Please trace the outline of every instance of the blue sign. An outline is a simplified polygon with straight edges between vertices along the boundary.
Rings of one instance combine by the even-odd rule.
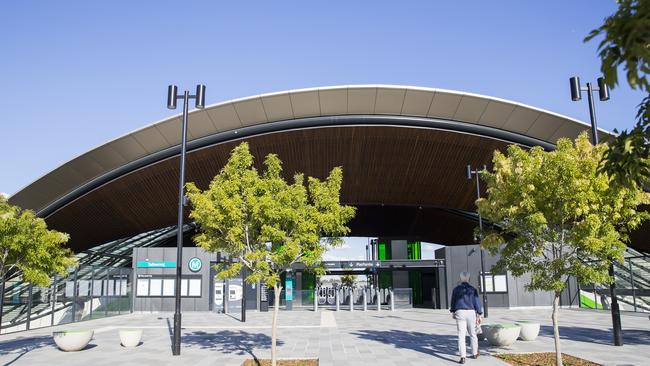
[[[193,272],[197,272],[201,269],[202,265],[202,261],[198,258],[196,257],[194,257],[189,260],[188,265],[189,269]]]
[[[176,262],[174,261],[138,261],[136,265],[137,268],[176,268]]]

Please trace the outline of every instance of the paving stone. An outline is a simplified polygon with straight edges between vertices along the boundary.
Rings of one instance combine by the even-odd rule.
[[[239,366],[245,358],[269,358],[271,342],[270,313],[248,313],[246,324],[232,316],[209,313],[183,313],[182,356],[171,356],[171,331],[169,327],[174,314],[130,314],[0,336],[0,364],[45,366],[58,365],[70,366],[187,365],[228,365]],[[426,365],[452,365],[458,360],[456,345],[456,328],[448,312],[424,309],[407,309],[393,312],[329,312],[323,327],[322,314],[309,311],[281,312],[278,333],[278,356],[289,358],[319,357],[321,365],[417,366]],[[650,351],[650,332],[647,315],[623,313],[625,347],[611,346],[611,319],[608,312],[570,309],[562,309],[560,317],[560,330],[564,352],[606,365],[645,365]],[[490,309],[490,322],[511,322],[520,319],[540,320],[542,327],[538,340],[531,342],[517,342],[508,349],[498,349],[481,342],[483,357],[470,361],[472,365],[506,365],[487,353],[514,352],[550,352],[554,351],[549,309],[508,310]],[[88,328],[96,329],[91,346],[81,352],[67,353],[59,351],[50,339],[53,330]],[[143,343],[137,348],[127,349],[119,345],[118,328],[140,327],[144,329]]]

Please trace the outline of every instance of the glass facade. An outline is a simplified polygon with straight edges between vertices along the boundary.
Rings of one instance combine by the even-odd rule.
[[[51,287],[38,287],[22,281],[21,276],[16,276],[11,280],[7,281],[3,301],[2,324],[1,333],[7,333],[81,321],[131,312],[131,287],[132,277],[130,268],[118,268],[110,267],[81,265],[69,273],[65,278],[54,277]]]
[[[646,312],[650,312],[650,256],[645,255],[632,249],[628,249],[626,253],[624,263],[616,263],[614,267],[615,269],[616,295],[619,305],[620,311]],[[611,301],[609,286],[605,285],[584,284],[580,286],[580,307],[592,309],[609,309]]]
[[[97,246],[77,254],[79,266],[72,270],[64,277],[54,276],[51,285],[46,287],[35,286],[22,281],[21,273],[14,273],[5,281],[0,324],[0,333],[6,333],[124,314],[132,311],[133,282],[132,269],[132,250],[136,247],[152,247],[170,245],[176,242],[176,226],[146,232],[129,238],[117,240]],[[184,230],[187,234],[193,230],[193,226],[187,225]]]

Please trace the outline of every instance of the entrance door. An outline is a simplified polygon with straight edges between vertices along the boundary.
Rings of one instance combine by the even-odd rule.
[[[439,308],[439,304],[437,304],[436,294],[437,290],[437,282],[434,273],[422,273],[421,289],[422,293],[422,306],[429,308]]]

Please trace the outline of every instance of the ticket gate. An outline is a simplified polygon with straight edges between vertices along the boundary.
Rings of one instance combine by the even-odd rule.
[[[335,305],[336,297],[336,289],[333,287],[319,287],[317,291],[318,297],[318,304],[321,305]]]

